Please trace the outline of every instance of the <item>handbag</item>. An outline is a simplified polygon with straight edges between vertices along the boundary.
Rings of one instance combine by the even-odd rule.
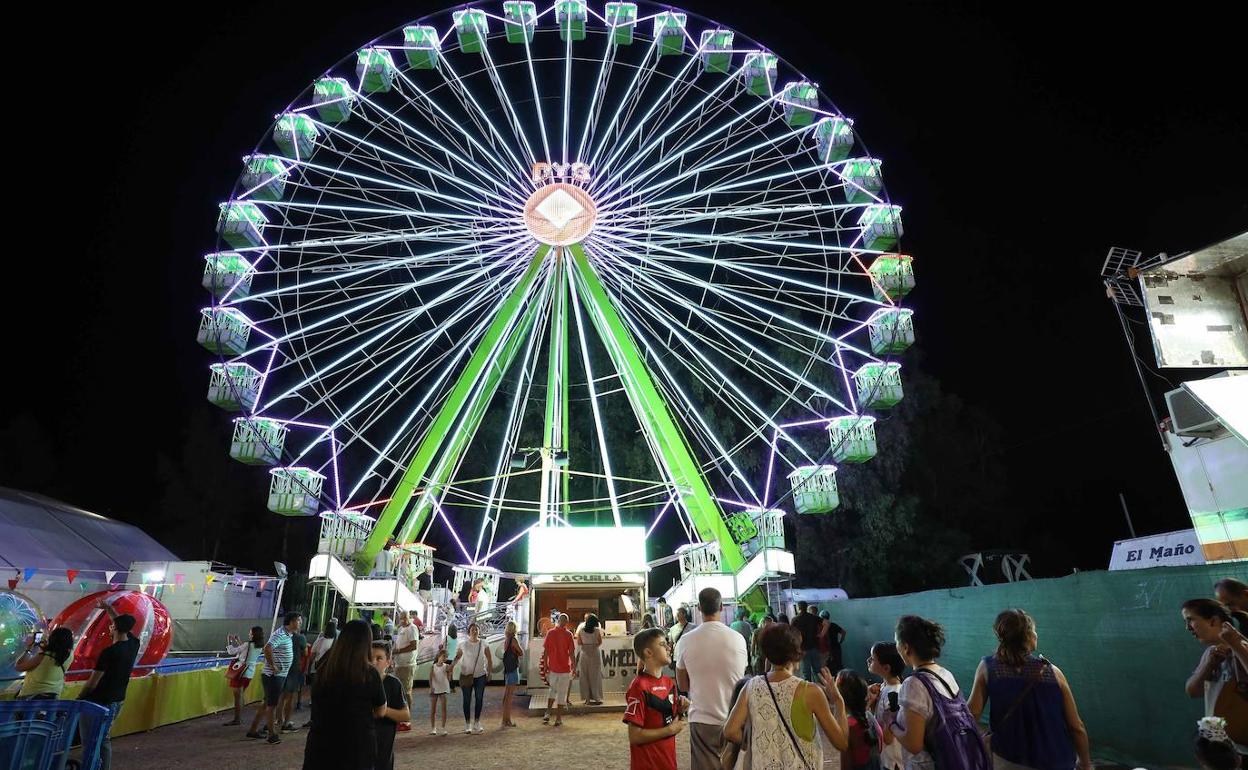
[[[460,682],[460,686],[466,689],[472,687],[475,679],[475,672],[476,668],[479,663],[483,650],[484,640],[478,641],[478,653],[470,672],[461,667]]]
[[[806,770],[812,770],[810,765],[805,756],[801,750],[800,745],[793,731],[783,713],[776,696],[767,677],[764,674],[763,678],[777,711],[778,716],[790,739],[797,755],[801,761]],[[799,684],[799,688],[803,685]]]
[[[227,680],[236,680],[242,677],[248,671],[249,667],[247,663],[250,657],[250,651],[252,644],[249,640],[246,649],[241,657],[236,657],[226,669],[225,674]]]

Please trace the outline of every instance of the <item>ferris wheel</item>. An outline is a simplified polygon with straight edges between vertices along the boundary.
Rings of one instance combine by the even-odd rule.
[[[690,542],[717,543],[726,570],[741,566],[765,516],[778,516],[777,500],[801,514],[836,508],[835,463],[866,461],[876,452],[872,413],[901,400],[900,366],[889,358],[914,341],[911,312],[898,302],[915,285],[910,257],[899,253],[900,209],[885,196],[880,160],[869,155],[849,119],[779,56],[729,28],[668,7],[562,0],[544,9],[525,1],[468,5],[420,20],[376,39],[331,68],[275,118],[219,212],[217,249],[206,257],[200,343],[215,353],[208,399],[238,414],[230,452],[241,462],[272,466],[268,508],[289,517],[350,510],[376,518],[365,556],[396,540],[439,539],[462,564],[488,566],[533,527],[576,525],[588,515],[609,525],[679,523]]]

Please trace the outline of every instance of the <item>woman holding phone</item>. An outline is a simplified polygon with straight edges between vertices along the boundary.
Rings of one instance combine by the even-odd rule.
[[[73,633],[67,627],[58,627],[46,635],[39,633],[33,635],[26,651],[15,663],[16,670],[25,674],[21,688],[17,696],[17,700],[35,700],[58,699],[64,687],[66,667],[74,646]]]

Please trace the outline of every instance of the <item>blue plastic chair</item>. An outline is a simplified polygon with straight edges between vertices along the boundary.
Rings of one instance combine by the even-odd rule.
[[[51,721],[35,719],[9,721],[0,725],[0,767],[4,770],[18,770],[39,769],[51,767],[58,729],[57,723]]]
[[[0,770],[64,770],[70,757],[71,748],[81,732],[82,752],[79,767],[85,770],[95,770],[99,763],[102,741],[107,730],[111,729],[112,716],[109,708],[85,701],[34,700],[0,702]]]

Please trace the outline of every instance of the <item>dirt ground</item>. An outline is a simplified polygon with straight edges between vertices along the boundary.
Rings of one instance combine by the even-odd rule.
[[[532,717],[524,707],[512,710],[518,727],[503,731],[500,727],[502,687],[489,687],[482,722],[487,731],[480,735],[464,735],[460,697],[452,693],[447,736],[429,736],[429,700],[425,689],[414,691],[413,732],[397,735],[395,768],[474,770],[478,768],[504,768],[508,770],[546,770],[552,765],[552,750],[563,756],[556,764],[566,764],[570,757],[579,757],[573,764],[598,770],[627,770],[629,763],[627,736],[619,712],[565,716],[565,724],[557,729],[542,725],[539,712]],[[286,733],[280,746],[244,738],[245,727],[222,727],[230,712],[221,713],[114,740],[113,766],[119,770],[298,770],[301,766],[306,732]],[[688,731],[677,737],[677,754],[680,770],[689,769]],[[308,719],[306,706],[292,721],[300,725]],[[839,770],[839,762],[829,756],[824,770]],[[516,697],[516,706],[527,706],[528,697]],[[244,713],[245,723],[254,712],[250,706]]]

